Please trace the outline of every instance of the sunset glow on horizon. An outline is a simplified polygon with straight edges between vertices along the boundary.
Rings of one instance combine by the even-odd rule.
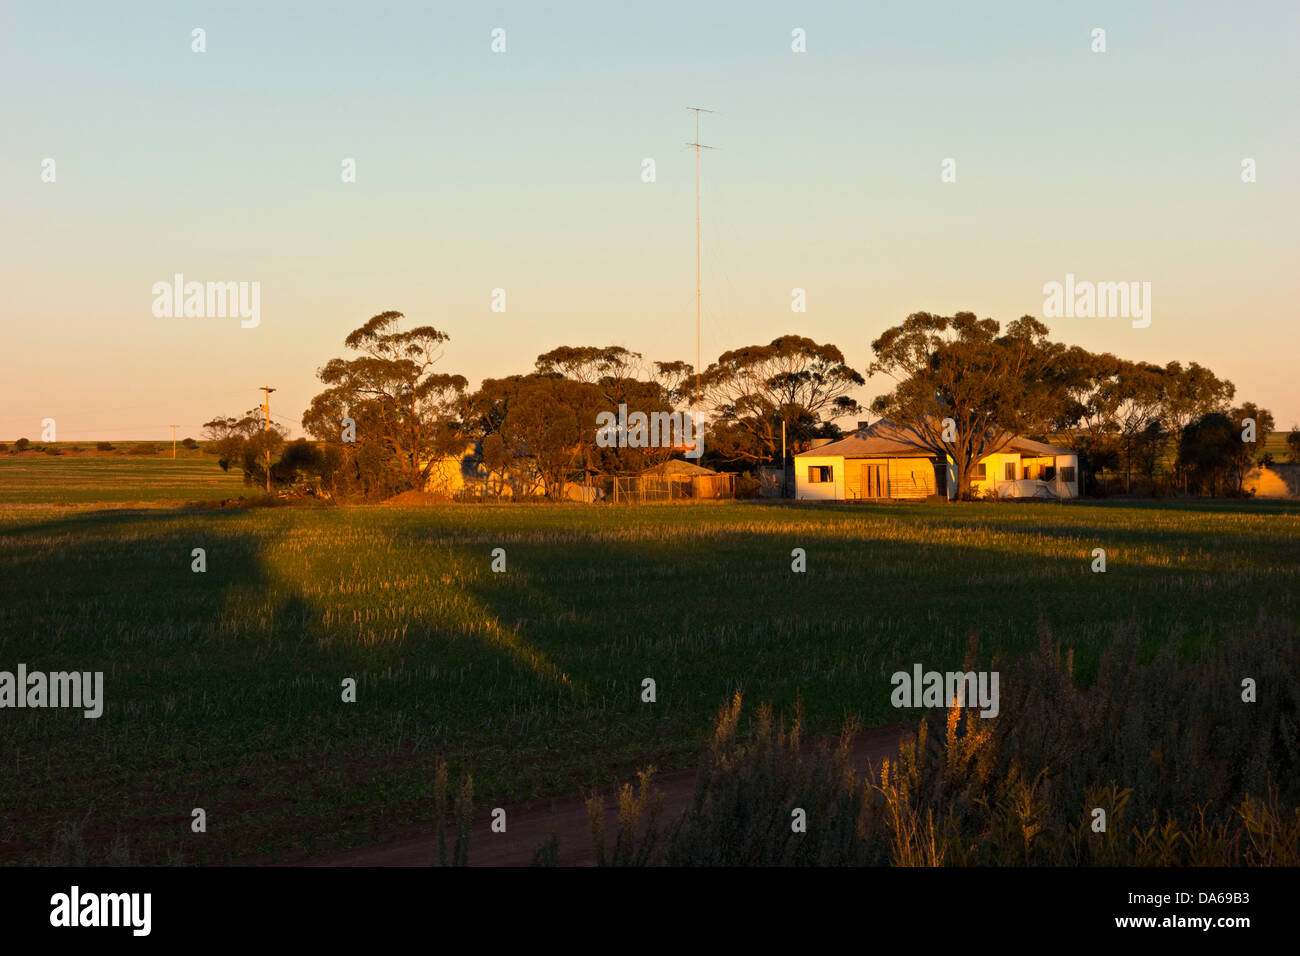
[[[1054,339],[1135,360],[1197,362],[1236,384],[1236,398],[1271,409],[1281,430],[1300,420],[1300,403],[1290,367],[1298,350],[1295,223],[1300,213],[1294,56],[1300,8],[1281,2],[1137,9],[1117,1],[1070,11],[1024,2],[987,10],[754,3],[744,15],[685,3],[615,9],[589,2],[545,10],[518,2],[485,9],[331,4],[304,13],[239,2],[218,7],[68,5],[55,28],[42,4],[9,3],[1,49],[6,140],[0,159],[4,228],[6,369],[0,439],[37,438],[43,418],[56,418],[60,440],[170,439],[172,422],[197,439],[204,421],[257,406],[263,382],[277,387],[271,411],[297,435],[303,410],[321,388],[314,371],[344,351],[343,336],[373,315],[391,309],[450,334],[440,370],[480,380],[530,372],[536,356],[560,345],[622,345],[652,360],[695,360],[693,105],[705,105],[702,203],[704,364],[723,351],[793,333],[839,346],[852,367],[865,371],[873,338],[911,313],[972,311],[1005,323],[1028,313],[1046,321]],[[260,320],[155,315],[153,287],[178,275],[197,282],[260,284]],[[1045,284],[1149,282],[1150,326],[1115,317],[1045,316]],[[806,30],[807,53],[791,52],[793,29]],[[866,405],[887,383],[870,381],[857,397]],[[1096,27],[1106,29],[1106,52],[1089,49]],[[806,290],[806,312],[791,311],[793,289]],[[192,51],[193,29],[205,30],[206,51]],[[503,53],[490,48],[497,27],[509,38]],[[506,290],[505,312],[491,310],[495,289]],[[654,182],[643,181],[643,160],[654,159]]]

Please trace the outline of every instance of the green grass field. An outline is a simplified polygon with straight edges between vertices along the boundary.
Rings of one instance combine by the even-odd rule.
[[[182,451],[173,461],[169,445],[167,455],[145,456],[106,454],[68,454],[55,456],[30,451],[20,455],[0,454],[0,504],[55,503],[68,505],[145,503],[170,504],[232,498],[256,493],[246,488],[238,471],[222,472],[211,455]]]
[[[32,473],[54,489],[58,467],[82,463],[51,458],[51,464],[0,464],[0,500],[29,502],[0,509],[0,670],[104,670],[106,707],[98,721],[57,710],[0,710],[0,862],[41,862],[76,827],[92,860],[216,862],[301,848],[322,850],[370,840],[388,827],[431,818],[430,786],[437,757],[473,774],[478,803],[488,806],[610,782],[652,762],[662,770],[691,764],[716,708],[735,690],[786,709],[802,697],[811,728],[831,733],[849,715],[870,726],[916,718],[891,707],[889,674],[917,663],[940,671],[959,667],[970,635],[979,635],[982,659],[1025,652],[1045,626],[1073,649],[1084,677],[1117,628],[1138,628],[1150,650],[1171,639],[1188,648],[1263,614],[1296,620],[1300,570],[1300,506],[1293,502],[1118,502],[1109,504],[838,506],[744,503],[690,506],[492,506],[229,509],[71,509],[33,505]],[[139,463],[151,488],[164,487],[159,461]],[[207,810],[208,834],[189,833],[193,807]],[[791,549],[807,550],[807,573],[791,573]],[[341,680],[357,679],[358,702],[341,702]],[[206,549],[207,573],[191,571],[192,549]],[[654,705],[639,700],[646,676],[658,683]],[[1089,569],[1097,546],[1107,550],[1107,573]],[[506,550],[506,573],[490,571],[494,548]],[[74,470],[68,482],[85,496],[86,475]]]

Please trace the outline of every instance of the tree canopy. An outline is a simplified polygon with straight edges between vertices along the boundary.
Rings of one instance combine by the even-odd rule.
[[[408,489],[422,489],[441,458],[463,452],[467,435],[458,415],[469,383],[462,375],[439,373],[435,369],[449,336],[429,325],[402,331],[400,312],[388,311],[376,315],[344,339],[345,348],[361,354],[353,358],[334,358],[318,371],[318,377],[328,388],[315,397],[303,418],[303,428],[316,439],[337,449],[343,460],[340,477],[370,493],[388,494]]]
[[[800,441],[827,434],[838,437],[834,419],[861,414],[861,408],[851,393],[866,382],[861,374],[847,365],[838,347],[795,335],[784,335],[765,345],[753,345],[725,352],[701,374],[700,398],[712,414],[710,449],[728,460],[755,464],[777,460],[784,421],[788,442]]]

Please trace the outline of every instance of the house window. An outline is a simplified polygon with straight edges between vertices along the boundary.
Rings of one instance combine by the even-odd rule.
[[[809,466],[808,471],[808,479],[809,483],[828,483],[833,481],[833,466]]]
[[[1010,481],[1016,480],[1016,464],[1013,462],[1007,462],[1004,466],[1004,474],[1005,480]]]
[[[987,479],[987,464],[983,462],[973,465],[972,478],[975,480],[982,481]]]
[[[1064,466],[1060,469],[1061,475],[1061,480],[1066,483],[1074,483],[1076,479],[1075,470],[1075,466]]]
[[[1043,470],[1042,479],[1045,481],[1051,481],[1055,479],[1056,475],[1056,467],[1051,465],[1044,465]]]

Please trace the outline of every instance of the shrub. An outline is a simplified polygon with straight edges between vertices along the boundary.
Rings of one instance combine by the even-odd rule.
[[[455,796],[453,813],[456,829],[456,835],[450,866],[467,866],[473,804],[473,788],[472,775],[466,774]],[[448,804],[448,767],[445,760],[439,760],[435,771],[434,788],[434,806],[435,824],[437,829],[438,860],[431,865],[447,866],[446,819]]]
[[[759,497],[761,482],[757,476],[750,473],[737,473],[734,479],[734,494],[737,499],[750,499]]]
[[[598,861],[608,864],[728,865],[1239,866],[1300,865],[1300,687],[1293,678],[1300,668],[1296,625],[1286,620],[1262,618],[1190,653],[1180,667],[1176,641],[1143,664],[1137,626],[1122,627],[1101,658],[1093,684],[1085,690],[1073,673],[1073,660],[1043,628],[1037,651],[1016,667],[1002,667],[1000,714],[986,719],[958,705],[930,713],[899,746],[898,754],[858,782],[850,756],[856,725],[847,723],[837,746],[804,747],[799,713],[787,727],[765,705],[742,733],[740,694],[720,711],[699,768],[693,804],[656,847],[649,837],[634,843],[636,817],[650,797],[623,789],[633,836],[620,835],[614,855],[604,849],[603,819],[591,812]],[[1271,690],[1243,706],[1242,675]],[[810,824],[802,834],[790,826],[793,808],[803,809]],[[1091,829],[1096,809],[1107,812],[1104,833]],[[974,645],[963,670],[976,670]]]
[[[603,797],[593,793],[585,802],[596,851],[597,866],[643,866],[648,864],[654,856],[658,834],[656,823],[662,808],[662,794],[652,790],[650,785],[655,769],[651,767],[638,773],[638,789],[634,792],[631,784],[624,784],[618,795],[618,827],[614,847],[606,847]]]
[[[138,443],[131,449],[130,454],[135,455],[154,455],[158,453],[157,446],[153,443]]]
[[[96,443],[96,449],[100,451],[114,451],[114,445],[110,442],[102,441]]]
[[[181,447],[182,447],[188,450],[196,450],[199,446],[197,441],[190,437],[186,437],[181,443]]]
[[[25,451],[30,447],[31,443],[29,439],[22,437],[15,442],[15,449],[19,452]]]
[[[53,446],[47,446],[42,449],[47,455],[58,456],[64,454],[61,450]]]

